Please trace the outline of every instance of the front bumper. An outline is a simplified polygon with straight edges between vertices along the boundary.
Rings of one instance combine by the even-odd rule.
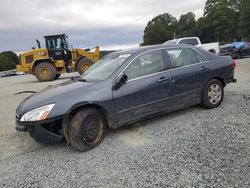
[[[54,121],[46,121],[46,123],[34,122],[30,123],[25,122],[21,122],[18,120],[16,120],[16,130],[19,132],[29,132],[30,136],[35,140],[38,142],[45,143],[57,143],[63,140],[64,136],[60,134],[55,133],[46,129],[45,126],[46,124],[50,126],[50,125],[53,126],[62,126],[55,123],[56,124],[51,124],[52,123],[56,122]]]

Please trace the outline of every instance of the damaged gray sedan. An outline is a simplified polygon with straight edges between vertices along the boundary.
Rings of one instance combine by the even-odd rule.
[[[235,63],[230,56],[220,57],[213,54],[202,49],[184,45],[156,45],[154,46],[140,47],[128,50],[120,51],[112,53],[103,58],[89,69],[78,79],[69,81],[59,85],[48,88],[32,95],[20,103],[16,111],[16,127],[17,131],[28,132],[36,141],[52,143],[61,141],[65,138],[72,147],[80,151],[86,151],[95,147],[103,141],[107,129],[115,129],[138,121],[184,108],[190,106],[199,104],[203,107],[211,109],[219,106],[223,100],[224,92],[224,87],[231,82],[235,82],[234,75]]]

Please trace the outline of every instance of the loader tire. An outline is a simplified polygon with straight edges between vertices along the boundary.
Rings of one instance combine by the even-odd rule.
[[[46,62],[41,62],[43,63],[39,63],[35,68],[35,75],[37,79],[41,82],[47,81],[51,81],[55,79],[57,74],[57,72],[55,66],[51,64]]]
[[[56,74],[55,80],[59,78],[61,74]]]
[[[91,66],[95,63],[92,59],[87,58],[83,58],[79,60],[77,64],[77,70],[80,75],[81,75]]]

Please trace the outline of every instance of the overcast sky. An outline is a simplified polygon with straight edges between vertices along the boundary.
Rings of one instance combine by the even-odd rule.
[[[143,31],[149,20],[158,15],[166,12],[171,14],[177,18],[181,15],[190,11],[194,12],[197,18],[202,17],[205,0],[119,0],[40,0],[1,0],[0,5],[0,51],[9,50],[19,52],[31,49],[32,46],[36,46],[35,39],[37,38],[42,41],[44,35],[63,33],[68,34],[70,43],[75,47],[86,48],[98,45],[103,49],[120,49],[139,45],[143,39]]]

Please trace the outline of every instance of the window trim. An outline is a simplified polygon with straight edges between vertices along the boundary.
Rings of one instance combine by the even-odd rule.
[[[161,72],[163,72],[167,70],[167,66],[166,61],[167,60],[165,56],[164,55],[164,48],[156,48],[158,49],[153,49],[143,52],[139,54],[130,61],[128,65],[125,66],[125,67],[117,77],[118,77],[122,74],[121,73],[125,72],[127,68],[130,64],[134,62],[134,60],[138,58],[140,56],[146,53],[154,51],[161,51],[164,62],[164,70],[163,70],[159,72],[149,74],[135,78],[129,79],[128,82],[132,80],[136,80],[140,78],[142,78],[153,75],[157,74]]]
[[[195,49],[193,48],[183,47],[177,48],[179,47],[170,47],[172,48],[165,49],[169,59],[171,67],[170,66],[169,70],[179,69],[180,68],[189,67],[189,66],[201,64],[210,62],[205,56]],[[168,51],[170,49],[178,49],[176,50],[180,49],[184,49],[182,48],[191,49],[194,51],[195,56],[197,60],[197,63],[187,65],[179,67],[174,67],[172,63],[170,56],[169,58],[170,54],[169,56]],[[206,59],[206,60],[202,62],[198,62],[198,58],[196,53],[198,53],[200,55],[205,59]]]
[[[143,76],[142,76],[128,80],[127,82],[138,80],[143,78],[155,75],[165,72],[170,71],[168,70],[164,70],[162,71],[150,74]]]
[[[171,59],[170,61],[169,54],[165,52],[164,53],[164,49],[166,51],[169,49],[174,49],[179,48],[177,47],[160,47],[162,48],[153,49],[142,52],[135,56],[120,72],[115,78],[113,82],[114,83],[117,79],[118,78],[123,74],[126,69],[135,59],[141,55],[142,55],[148,52],[159,50],[163,51],[163,55],[165,63],[165,70],[155,73],[143,76],[128,80],[127,82],[133,81],[150,76],[173,70],[187,67],[192,66],[199,64],[209,63],[210,62],[204,55],[194,48],[192,47],[188,47],[191,49],[198,53],[206,59],[207,59],[206,61],[199,63],[188,65],[180,67],[174,68],[168,66],[167,61],[169,61],[171,66],[172,66]],[[178,47],[180,48],[187,48],[187,47]]]
[[[199,45],[199,43],[197,39],[198,38],[187,38],[185,39],[181,39],[179,43],[179,44],[184,45],[188,45],[195,46]],[[197,44],[185,43],[180,43],[183,41],[194,41],[195,40]]]

